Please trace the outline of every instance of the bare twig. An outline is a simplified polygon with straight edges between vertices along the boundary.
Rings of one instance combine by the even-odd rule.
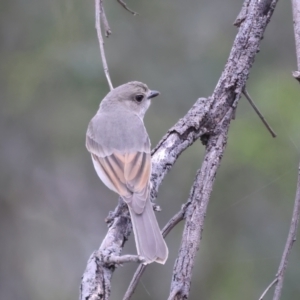
[[[273,285],[276,284],[275,291],[274,290],[273,300],[279,300],[281,295],[283,284],[284,277],[288,262],[289,255],[293,246],[293,245],[296,240],[297,231],[299,222],[300,212],[300,164],[298,170],[298,175],[297,188],[294,206],[289,232],[285,246],[285,248],[281,260],[277,273],[274,280],[271,283],[266,289],[259,299],[262,300],[263,298]]]
[[[101,0],[100,4],[101,4],[100,10],[101,16],[101,20],[104,26],[105,32],[105,36],[108,37],[110,36],[112,32],[111,31],[107,18],[105,12],[103,2],[103,0]]]
[[[276,134],[267,122],[264,117],[255,104],[251,98],[249,94],[246,89],[245,87],[243,90],[243,93],[246,98],[261,120],[272,136],[274,139],[276,136]]]
[[[293,72],[293,76],[300,84],[300,4],[298,0],[292,0],[293,18],[294,30],[296,49],[296,54],[298,70]]]
[[[97,32],[98,39],[100,48],[101,57],[104,71],[110,90],[113,90],[113,86],[110,78],[109,71],[106,59],[104,47],[104,43],[102,35],[101,26],[101,17],[105,16],[105,14],[103,10],[103,0],[95,0],[95,18],[96,22],[95,25]],[[107,21],[106,16],[103,21],[104,21],[106,25],[104,25],[109,27]]]
[[[277,283],[278,279],[277,276],[269,285],[264,291],[260,297],[259,300],[263,300],[265,296],[272,287]]]
[[[297,62],[298,72],[300,72],[300,4],[298,0],[292,0],[293,18],[294,30],[296,49],[296,54]]]
[[[130,9],[127,5],[123,0],[117,0],[119,4],[121,4],[125,9],[126,10],[133,14],[134,16],[137,15],[138,15],[138,13]]]
[[[139,281],[147,266],[142,264],[140,264],[137,269],[131,281],[125,294],[123,298],[123,300],[129,300],[133,294],[137,286]],[[181,210],[172,217],[164,227],[162,231],[163,236],[166,237],[171,230],[181,221],[183,220],[187,207],[190,203],[187,203],[182,206]]]
[[[131,281],[123,298],[123,300],[127,300],[131,299],[132,296],[137,286],[142,275],[146,269],[147,265],[140,264],[135,272],[133,277]]]
[[[99,255],[102,261],[107,264],[122,265],[120,264],[131,262],[140,263],[142,263],[146,260],[142,257],[137,255],[125,255],[121,256],[111,255],[110,256],[102,255],[100,252]]]
[[[275,278],[277,283],[274,291],[273,300],[278,300],[280,299],[283,286],[284,277],[288,262],[288,258],[294,243],[296,240],[297,231],[299,222],[300,214],[300,165],[299,163],[298,175],[297,188],[295,200],[291,222],[289,232],[285,246],[285,247],[277,273]],[[297,0],[292,0],[294,28],[295,35],[296,53],[297,58],[298,76],[300,73],[300,2]],[[298,80],[300,80],[300,76],[299,75]],[[296,79],[298,77],[294,76]]]

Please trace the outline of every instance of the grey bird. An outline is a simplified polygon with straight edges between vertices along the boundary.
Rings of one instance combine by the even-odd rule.
[[[162,235],[150,200],[151,150],[150,140],[147,133],[143,120],[145,114],[151,103],[151,99],[159,95],[159,92],[151,90],[143,83],[134,81],[122,85],[110,91],[102,101],[96,114],[89,123],[86,138],[86,147],[91,154],[94,167],[99,177],[108,188],[119,194],[128,206],[131,218],[135,239],[138,254],[145,258],[145,264],[153,262],[164,264],[168,257],[168,249]]]

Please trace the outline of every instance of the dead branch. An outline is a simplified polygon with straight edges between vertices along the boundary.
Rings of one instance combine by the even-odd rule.
[[[300,4],[298,0],[292,0],[293,18],[294,30],[296,49],[296,54],[298,70],[293,72],[293,74],[294,78],[298,80],[299,84],[300,82]]]
[[[276,284],[274,293],[273,300],[279,300],[281,296],[283,286],[283,282],[287,266],[290,253],[296,238],[300,215],[300,165],[299,163],[297,188],[291,223],[287,239],[284,250],[278,270],[274,280],[272,282],[266,289],[258,300],[262,300],[271,287]],[[300,2],[297,0],[292,0],[293,16],[293,20],[295,36],[297,63],[298,71],[294,72],[293,75],[300,83],[300,77],[294,75],[300,75]]]
[[[188,299],[192,275],[192,271],[196,255],[199,248],[207,209],[213,185],[225,148],[227,140],[227,134],[234,109],[230,110],[219,124],[218,134],[210,138],[208,143],[205,157],[201,167],[198,171],[188,201],[190,204],[187,209],[185,226],[183,231],[182,240],[178,256],[175,262],[172,278],[170,294],[168,300],[179,299]]]
[[[273,138],[277,137],[276,136],[276,134],[271,127],[267,122],[266,120],[255,104],[253,100],[251,98],[245,87],[244,86],[243,93],[244,95],[250,104],[261,120],[270,133]]]
[[[299,164],[298,175],[297,191],[296,194],[295,201],[292,218],[288,236],[283,254],[278,270],[277,274],[276,275],[277,281],[273,298],[273,300],[279,300],[280,298],[283,285],[283,282],[286,269],[287,268],[288,258],[294,243],[296,240],[297,231],[299,222],[300,210],[300,166]]]
[[[107,37],[111,33],[103,7],[103,0],[95,0],[95,25],[97,33],[100,49],[101,58],[105,75],[108,82],[108,83],[110,90],[113,90],[113,86],[110,78],[109,71],[106,59],[104,47],[104,43],[102,35],[101,26],[101,16],[104,23]]]
[[[288,235],[284,250],[278,270],[276,275],[274,279],[270,284],[265,290],[259,299],[259,300],[263,300],[264,297],[270,289],[271,287],[275,285],[275,289],[273,297],[273,300],[280,300],[281,295],[285,273],[287,267],[288,261],[289,256],[294,243],[296,240],[297,231],[299,222],[300,214],[300,166],[299,164],[298,173],[298,177],[297,188],[292,218]]]
[[[129,300],[133,294],[137,286],[139,281],[147,266],[147,265],[140,264],[135,273],[124,296],[122,300]],[[187,203],[182,206],[181,210],[172,217],[165,226],[162,231],[163,237],[166,237],[171,230],[181,221],[184,219],[185,213],[189,203]]]
[[[198,172],[193,186],[191,192],[190,199],[191,203],[186,214],[186,221],[178,256],[175,262],[170,291],[170,295],[175,295],[171,300],[179,300],[188,299],[192,275],[192,269],[194,265],[195,255],[199,248],[207,208],[216,173],[224,151],[227,140],[227,134],[232,116],[246,84],[251,67],[254,61],[255,56],[259,49],[259,45],[267,25],[275,8],[277,1],[259,1],[252,0],[245,1],[238,20],[239,30],[234,42],[228,61],[211,98],[214,104],[211,106],[210,113],[217,112],[210,120],[216,121],[214,129],[214,135],[209,138],[206,150],[206,154],[201,168]],[[230,106],[232,110],[228,109],[226,114],[220,114],[220,101],[226,107]],[[174,290],[179,291],[174,294]]]
[[[275,289],[273,300],[279,300],[280,298],[283,285],[284,276],[288,261],[288,257],[293,245],[296,240],[296,236],[299,222],[300,212],[300,165],[299,163],[298,176],[297,189],[295,201],[291,223],[289,232],[284,251],[276,277],[278,280]],[[295,37],[296,51],[297,63],[298,71],[294,72],[293,75],[300,83],[300,2],[297,0],[292,0],[293,18],[294,29]]]
[[[263,299],[270,289],[277,283],[278,279],[276,278],[275,278],[264,291],[260,297],[259,300],[263,300]]]
[[[138,14],[138,13],[130,9],[127,5],[123,0],[117,0],[120,5],[124,7],[123,8],[133,14],[134,16]]]

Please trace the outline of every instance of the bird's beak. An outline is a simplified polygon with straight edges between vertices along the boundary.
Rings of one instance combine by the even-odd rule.
[[[149,99],[153,98],[161,94],[159,93],[161,92],[159,92],[155,90],[151,90],[149,95],[148,98]]]

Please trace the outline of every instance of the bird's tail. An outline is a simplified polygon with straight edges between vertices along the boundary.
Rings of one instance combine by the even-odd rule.
[[[148,264],[155,261],[156,262],[163,264],[165,263],[168,257],[168,249],[159,227],[150,199],[147,200],[144,210],[141,214],[137,214],[129,204],[129,209],[131,217],[132,223],[135,239],[138,255],[143,256],[147,261],[143,264]]]

